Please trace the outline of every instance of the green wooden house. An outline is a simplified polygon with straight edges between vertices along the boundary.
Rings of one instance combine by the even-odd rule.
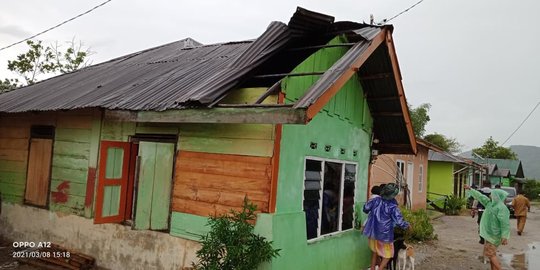
[[[99,266],[112,269],[181,269],[190,265],[195,258],[199,237],[207,232],[207,217],[240,208],[245,195],[259,207],[256,232],[273,241],[274,247],[281,249],[280,256],[260,268],[269,269],[358,269],[369,264],[369,251],[366,240],[354,227],[354,205],[366,202],[368,170],[372,148],[384,153],[414,153],[416,149],[392,36],[392,26],[376,26],[350,22],[335,22],[333,17],[298,8],[288,24],[274,22],[255,40],[205,45],[187,39],[124,56],[0,95],[0,190],[2,201],[0,232],[3,236],[21,241],[51,241],[96,257]],[[332,198],[332,205],[323,204],[324,198]]]
[[[471,185],[475,183],[475,177],[478,178],[478,174],[483,173],[483,167],[469,159],[458,156],[442,151],[429,150],[428,155],[428,168],[427,172],[428,192],[427,196],[428,204],[436,209],[441,210],[445,208],[445,200],[448,196],[453,195],[459,197],[464,197],[465,193],[462,187],[466,184]]]
[[[489,168],[489,181],[492,186],[498,185],[510,187],[515,187],[520,189],[525,182],[526,181],[522,164],[523,163],[519,160],[499,159],[485,158],[483,159],[475,159],[476,162],[484,164],[488,164]]]

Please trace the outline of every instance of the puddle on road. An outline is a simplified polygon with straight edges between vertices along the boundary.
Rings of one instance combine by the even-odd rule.
[[[538,266],[540,266],[540,242],[535,242],[528,245],[529,249],[527,252],[519,254],[500,254],[501,261],[503,265],[503,269],[516,270],[531,270],[538,269]]]

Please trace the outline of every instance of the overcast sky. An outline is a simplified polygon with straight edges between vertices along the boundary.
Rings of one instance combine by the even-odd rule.
[[[395,26],[394,38],[408,102],[414,106],[424,103],[432,104],[427,133],[437,132],[455,138],[463,145],[464,151],[481,145],[490,136],[502,143],[517,127],[540,100],[540,29],[540,1],[536,0],[426,0],[413,9],[390,22]],[[298,1],[284,0],[262,1],[216,1],[114,0],[104,6],[38,38],[46,43],[69,41],[74,37],[92,48],[94,64],[119,56],[189,37],[205,44],[257,38],[271,21],[287,22],[298,6],[334,16],[336,20],[369,21],[369,15],[374,14],[376,22],[391,17],[414,4],[418,0],[336,1]],[[70,0],[3,0],[0,12],[0,47],[6,46],[59,23],[89,9],[105,0],[74,1]],[[540,145],[540,108],[538,108],[524,125],[505,145]],[[0,52],[0,78],[14,77],[6,68],[7,60],[26,50],[26,45],[19,45]]]

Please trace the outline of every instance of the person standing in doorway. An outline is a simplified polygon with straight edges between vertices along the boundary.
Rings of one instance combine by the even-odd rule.
[[[513,205],[515,211],[514,214],[516,216],[517,222],[517,234],[521,236],[523,232],[527,217],[527,212],[531,211],[530,210],[530,203],[528,199],[523,195],[523,191],[521,189],[519,193],[512,201],[512,207]]]

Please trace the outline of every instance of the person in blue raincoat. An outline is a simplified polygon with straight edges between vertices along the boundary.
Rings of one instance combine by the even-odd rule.
[[[507,245],[510,234],[510,225],[509,220],[510,212],[504,203],[505,199],[508,195],[506,191],[499,189],[495,189],[491,190],[490,198],[477,191],[472,189],[467,185],[463,187],[467,191],[467,195],[472,197],[484,205],[485,209],[484,213],[480,222],[480,236],[485,239],[483,255],[489,258],[492,270],[498,270],[502,269],[496,254],[498,245]]]
[[[369,240],[369,246],[372,251],[371,265],[371,269],[374,270],[379,256],[383,258],[378,269],[384,269],[390,260],[394,255],[394,249],[393,245],[394,237],[394,227],[397,226],[405,229],[410,227],[409,223],[404,220],[397,202],[394,198],[399,192],[399,188],[396,184],[390,183],[385,186],[381,191],[380,197],[373,198],[366,203],[363,208],[364,213],[368,214],[367,222],[362,233],[367,236]]]

